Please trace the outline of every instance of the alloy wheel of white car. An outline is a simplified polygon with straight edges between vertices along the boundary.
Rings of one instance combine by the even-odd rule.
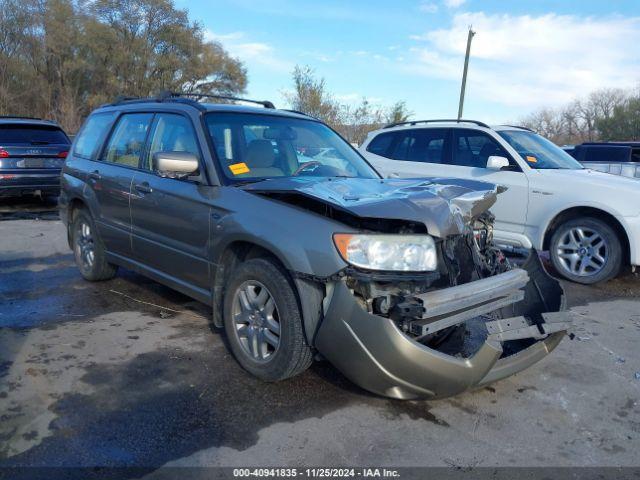
[[[584,217],[566,221],[556,230],[551,239],[550,248],[551,259],[554,266],[562,276],[579,283],[591,284],[610,279],[614,277],[619,273],[622,262],[622,250],[620,241],[616,233],[607,223],[595,218]]]
[[[569,272],[574,275],[583,276],[589,276],[597,274],[605,267],[608,259],[608,246],[606,241],[598,231],[585,227],[575,227],[567,230],[557,246],[557,253],[561,265]]]

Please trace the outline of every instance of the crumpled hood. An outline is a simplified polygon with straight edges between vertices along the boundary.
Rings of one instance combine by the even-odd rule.
[[[280,177],[266,180],[242,186],[244,190],[257,193],[297,193],[318,200],[362,218],[381,218],[401,220],[425,224],[430,235],[442,238],[451,235],[464,233],[469,228],[471,219],[490,208],[495,203],[498,194],[506,190],[506,187],[484,182],[450,178],[392,179],[294,177]]]

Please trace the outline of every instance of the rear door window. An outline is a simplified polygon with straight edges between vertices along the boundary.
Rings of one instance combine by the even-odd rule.
[[[111,112],[97,113],[90,116],[85,123],[80,132],[75,140],[74,150],[73,155],[88,159],[95,159],[98,153],[99,148],[106,137],[113,121],[115,117],[115,113]]]
[[[409,152],[413,150],[413,156],[416,156],[417,145],[417,131],[403,131],[397,135],[393,146],[390,152],[389,157],[396,160],[408,160]]]
[[[154,170],[153,163],[153,154],[160,152],[186,152],[191,153],[199,158],[200,154],[196,137],[195,132],[191,123],[188,119],[180,115],[163,113],[156,116],[150,137],[149,147],[143,167],[147,169]]]
[[[445,157],[445,144],[448,133],[447,129],[426,129],[404,130],[396,132],[396,137],[390,150],[389,157],[393,159],[406,161],[438,164],[443,162]]]
[[[151,113],[122,114],[115,128],[107,145],[104,155],[104,161],[137,168],[140,164],[140,160],[146,141],[147,135],[153,116]]]
[[[71,143],[65,133],[57,126],[19,124],[5,124],[0,126],[0,145],[29,146],[33,145],[68,144]]]

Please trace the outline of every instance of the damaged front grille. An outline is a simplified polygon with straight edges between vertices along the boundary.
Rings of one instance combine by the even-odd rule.
[[[513,303],[522,300],[522,293],[516,291],[527,283],[526,273],[505,295],[492,299],[486,299],[485,305],[476,305],[472,311],[473,315],[461,312],[440,316],[436,314],[427,315],[425,306],[431,301],[431,297],[424,297],[432,294],[434,299],[439,291],[447,291],[453,287],[462,286],[474,281],[492,277],[508,271],[511,267],[501,251],[493,246],[493,216],[486,211],[476,219],[467,233],[459,235],[453,235],[436,242],[439,259],[439,271],[416,274],[384,274],[359,271],[351,268],[347,270],[347,283],[366,310],[371,313],[392,319],[402,331],[418,341],[431,342],[440,339],[445,331],[472,317],[479,316]]]

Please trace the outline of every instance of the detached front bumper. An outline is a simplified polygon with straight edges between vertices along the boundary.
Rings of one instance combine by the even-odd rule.
[[[392,320],[369,313],[362,308],[344,282],[335,282],[328,307],[315,340],[317,349],[353,382],[368,390],[385,396],[402,399],[447,397],[493,382],[523,370],[548,354],[558,345],[570,324],[570,315],[563,310],[563,294],[558,282],[545,273],[536,255],[532,255],[523,268],[524,272],[518,269],[471,283],[434,292],[438,298],[425,296],[425,316],[434,315],[428,325],[453,318],[450,326],[462,323],[472,317],[497,308],[502,319],[486,322],[486,339],[480,348],[469,358],[448,355],[417,342],[401,331]],[[530,339],[531,344],[506,357],[504,346],[523,339]],[[508,304],[507,298],[515,298],[516,303]]]

